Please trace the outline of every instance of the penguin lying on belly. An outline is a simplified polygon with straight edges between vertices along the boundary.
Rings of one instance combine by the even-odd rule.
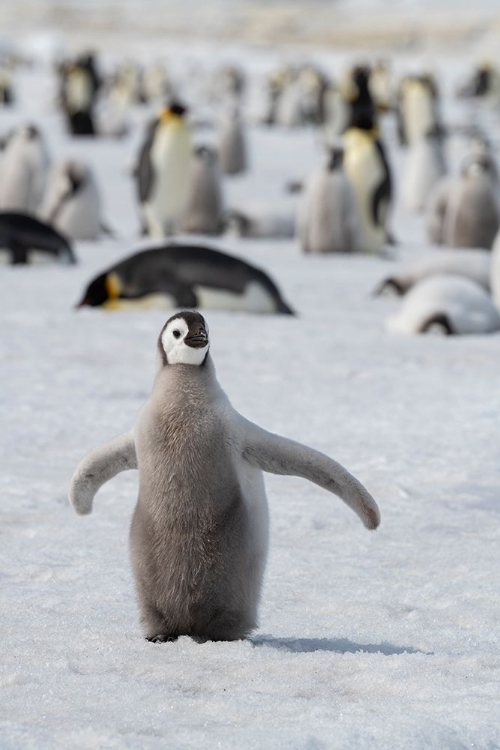
[[[259,600],[266,562],[269,534],[268,509],[262,472],[305,478],[341,498],[359,517],[366,528],[373,530],[380,524],[378,505],[362,484],[336,461],[302,444],[265,431],[236,412],[219,385],[210,353],[208,328],[201,314],[185,310],[173,316],[164,326],[158,340],[157,372],[150,400],[143,406],[133,430],[92,451],[79,464],[71,482],[70,501],[78,514],[90,514],[95,494],[102,485],[123,470],[139,469],[139,495],[131,526],[130,545],[137,595],[145,637],[153,643],[164,643],[186,635],[198,641],[244,639],[257,625]]]
[[[41,262],[58,262],[64,264],[75,264],[76,260],[69,241],[50,225],[28,214],[13,212],[0,213],[0,263],[16,265]]]
[[[78,307],[89,306],[116,310],[158,307],[168,308],[183,307],[196,307],[259,313],[273,313],[294,314],[282,297],[276,285],[265,272],[231,255],[202,246],[173,244],[163,247],[144,250],[131,256],[104,272],[90,283]]]

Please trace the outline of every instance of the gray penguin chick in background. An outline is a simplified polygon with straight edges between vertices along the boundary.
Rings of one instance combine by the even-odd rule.
[[[158,339],[157,371],[150,399],[144,404],[133,430],[90,452],[78,466],[71,482],[70,501],[78,514],[90,514],[97,489],[121,471],[139,468],[139,495],[132,522],[130,540],[137,595],[146,639],[155,642],[171,641],[184,634],[200,641],[244,639],[257,625],[257,614],[268,546],[269,531],[267,502],[262,472],[300,476],[339,496],[357,514],[368,529],[375,529],[381,522],[377,505],[363,485],[337,462],[313,449],[261,429],[235,411],[218,383],[210,354],[208,326],[198,312],[183,311],[168,319]]]

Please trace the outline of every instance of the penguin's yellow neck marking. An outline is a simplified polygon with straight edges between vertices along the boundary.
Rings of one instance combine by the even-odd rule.
[[[108,295],[108,300],[111,301],[117,300],[120,296],[123,290],[123,285],[118,275],[114,273],[111,273],[107,275],[105,282],[105,288]]]

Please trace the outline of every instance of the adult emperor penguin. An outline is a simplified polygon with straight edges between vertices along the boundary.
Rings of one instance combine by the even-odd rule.
[[[49,177],[45,198],[39,214],[52,224],[62,233],[75,240],[97,240],[102,232],[100,195],[91,169],[83,163],[75,160],[68,160],[58,165],[53,171]]]
[[[122,470],[139,469],[139,496],[133,517],[130,536],[131,554],[142,625],[147,640],[157,643],[171,641],[184,634],[198,640],[235,640],[247,637],[258,625],[258,607],[268,548],[268,510],[262,472],[300,476],[339,496],[360,518],[367,529],[375,529],[381,520],[375,501],[361,483],[336,461],[304,445],[268,432],[242,417],[232,406],[218,383],[209,349],[208,325],[199,313],[184,310],[168,320],[160,334],[157,347],[157,371],[151,395],[141,411],[133,430],[92,451],[78,466],[71,482],[70,500],[78,514],[90,514],[97,489]]]
[[[218,152],[219,160],[223,173],[227,175],[235,175],[243,173],[247,170],[247,148],[245,135],[238,108],[234,106],[231,111],[226,116],[222,123],[218,143]]]
[[[451,247],[491,249],[494,240],[500,225],[500,209],[496,166],[491,157],[486,154],[472,154],[463,163],[461,175],[457,178],[447,179],[438,184],[430,197],[427,221],[428,238],[433,242]]]
[[[356,197],[350,183],[342,170],[343,150],[338,148],[331,150],[327,166],[320,169],[312,178],[308,184],[301,209],[299,213],[298,232],[303,252],[308,253],[350,253],[359,251],[361,229]]]
[[[360,250],[366,253],[377,253],[388,241],[389,234],[387,226],[388,216],[392,195],[392,187],[391,174],[384,147],[378,135],[378,131],[374,126],[372,118],[360,115],[344,134],[344,170],[354,190],[361,222]]]
[[[42,199],[47,177],[49,165],[49,158],[42,134],[35,126],[29,125],[18,129],[8,140],[2,160],[2,171],[0,177],[0,209],[6,211],[17,211],[35,213]]]
[[[427,133],[440,126],[440,122],[438,110],[438,90],[434,77],[430,74],[406,76],[401,82],[398,93],[397,104],[398,134],[402,145],[408,145],[421,138]]]
[[[216,235],[221,233],[223,226],[223,216],[224,208],[222,186],[222,177],[216,151],[208,146],[200,146],[195,149],[191,177],[190,193],[188,198],[186,211],[180,223],[181,232]]]
[[[77,136],[95,136],[97,132],[94,109],[97,95],[101,84],[93,54],[82,55],[74,61],[63,66],[61,70],[60,97],[62,106],[67,119],[68,128],[71,134]]]
[[[74,264],[76,260],[69,241],[51,226],[31,215],[17,212],[0,213],[0,262],[13,265],[32,264],[51,261],[66,264]]]
[[[187,206],[191,181],[191,172],[192,160],[190,131],[185,118],[186,108],[177,102],[162,110],[159,116],[149,127],[148,133],[140,152],[139,161],[136,173],[137,191],[145,232],[154,237],[162,237],[173,233]]]
[[[98,276],[88,286],[78,306],[102,307],[111,310],[134,309],[145,307],[157,307],[170,308],[187,306],[259,313],[271,313],[293,314],[276,285],[265,272],[233,256],[207,247],[182,244],[172,244],[162,247],[144,250],[129,257]]]

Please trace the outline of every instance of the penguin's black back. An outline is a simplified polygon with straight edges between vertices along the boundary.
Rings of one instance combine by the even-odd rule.
[[[294,314],[283,300],[277,287],[265,272],[235,257],[221,251],[202,246],[170,244],[163,247],[143,250],[131,256],[107,271],[117,273],[125,286],[122,296],[131,298],[162,291],[171,292],[173,283],[192,290],[193,286],[202,286],[226,291],[238,294],[243,294],[247,285],[252,281],[259,282],[275,300],[279,313]]]
[[[75,258],[68,240],[50,225],[29,214],[17,212],[1,212],[0,217],[0,247],[5,247],[11,250],[11,259],[13,264],[22,264],[28,262],[28,254],[30,250],[38,250],[63,259],[69,263],[76,263]]]

